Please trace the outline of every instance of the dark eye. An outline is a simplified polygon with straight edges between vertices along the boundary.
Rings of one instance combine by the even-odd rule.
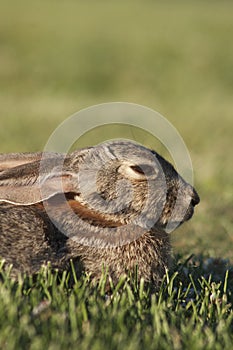
[[[134,166],[130,166],[131,169],[135,171],[135,172],[140,174],[144,174],[144,172],[141,167],[137,165],[132,165]]]
[[[143,165],[138,166],[140,165],[133,165],[129,167],[134,171],[139,174],[146,175],[151,175],[155,173],[155,171],[153,167],[145,164],[141,164]]]

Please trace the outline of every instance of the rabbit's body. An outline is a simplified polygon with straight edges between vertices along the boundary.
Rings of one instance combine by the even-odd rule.
[[[157,287],[170,263],[170,246],[169,231],[190,218],[193,213],[193,207],[200,201],[194,189],[181,178],[170,164],[154,152],[128,141],[113,141],[94,147],[74,152],[66,157],[56,154],[49,154],[43,159],[42,154],[6,155],[0,156],[0,228],[0,255],[8,264],[12,264],[12,274],[16,275],[20,272],[36,273],[42,265],[50,262],[51,266],[62,270],[69,267],[69,260],[73,259],[78,275],[83,271],[89,272],[94,278],[99,279],[105,267],[115,283],[122,274],[132,272],[137,268],[138,277],[153,282]]]
[[[28,207],[11,205],[13,204],[3,203],[0,206],[0,257],[4,258],[7,264],[12,264],[12,275],[16,276],[21,272],[25,272],[30,274],[34,274],[40,270],[41,266],[47,264],[49,260],[53,267],[59,268],[63,265],[62,260],[58,258],[58,252],[66,243],[67,237],[59,233],[49,219],[47,215],[44,211],[39,209],[34,205]]]
[[[170,254],[170,240],[168,234],[157,232],[147,232],[136,240],[122,246],[101,248],[85,246],[70,240],[55,227],[51,222],[45,211],[40,209],[35,205],[30,206],[25,211],[25,206],[17,206],[10,204],[0,204],[0,235],[1,239],[0,256],[5,257],[7,264],[12,264],[12,276],[17,277],[18,274],[24,272],[29,274],[33,274],[39,271],[42,265],[50,264],[53,268],[64,269],[69,267],[69,262],[72,258],[78,274],[82,273],[78,269],[81,267],[87,272],[91,273],[93,278],[99,279],[104,268],[108,269],[108,272],[115,283],[123,273],[134,272],[137,266],[138,279],[142,277],[147,281],[153,281],[155,285],[160,282],[162,277],[169,266]],[[24,223],[30,222],[30,226]]]
[[[122,275],[130,273],[134,275],[135,271],[139,280],[143,277],[146,282],[152,282],[155,287],[158,287],[164,275],[170,264],[170,240],[167,234],[162,236],[160,233],[151,233],[146,233],[136,240],[123,246],[119,247],[104,248],[100,249],[91,247],[86,247],[78,245],[76,247],[68,241],[67,244],[68,251],[70,251],[72,256],[73,254],[81,256],[82,265],[86,271],[91,273],[92,277],[98,280],[100,277],[103,270],[107,269],[107,271],[114,283],[116,283]]]

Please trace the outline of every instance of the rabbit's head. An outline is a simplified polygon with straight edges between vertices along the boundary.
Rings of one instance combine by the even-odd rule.
[[[194,188],[183,180],[170,163],[153,151],[133,142],[124,140],[106,142],[97,146],[79,150],[67,155],[49,153],[45,154],[13,155],[0,157],[0,201],[10,202],[16,205],[34,205],[44,201],[44,205],[50,216],[65,234],[83,243],[96,242],[96,237],[107,240],[111,237],[121,237],[122,245],[127,237],[131,240],[146,232],[156,230],[162,232],[166,230],[170,231],[192,217],[194,206],[199,203],[199,198]],[[66,204],[61,199],[67,200]]]

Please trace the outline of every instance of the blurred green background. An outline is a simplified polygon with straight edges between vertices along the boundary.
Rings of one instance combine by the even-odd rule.
[[[0,113],[1,117],[0,140],[0,152],[41,151],[53,130],[70,115],[83,108],[96,104],[113,101],[125,101],[144,105],[156,110],[166,117],[177,129],[182,136],[190,152],[195,172],[195,185],[201,197],[201,201],[192,220],[172,234],[174,251],[188,254],[201,253],[228,258],[232,258],[233,238],[233,225],[232,142],[233,120],[233,22],[232,17],[233,5],[232,1],[95,1],[18,1],[14,0],[0,4]],[[140,142],[143,138],[149,140],[138,131],[124,130],[123,134]],[[95,133],[86,136],[83,144],[91,144],[95,142]],[[108,138],[108,132],[102,129],[103,138]],[[158,150],[163,153],[162,145]]]

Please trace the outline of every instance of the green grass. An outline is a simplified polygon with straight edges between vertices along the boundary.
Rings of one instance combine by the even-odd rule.
[[[34,280],[29,278],[23,279],[17,283],[10,280],[6,272],[2,272],[2,281],[0,285],[0,349],[92,349],[174,349],[231,349],[233,340],[233,311],[232,306],[233,270],[227,270],[226,261],[204,260],[200,258],[195,260],[177,261],[175,273],[166,275],[162,286],[158,292],[153,292],[150,287],[144,285],[143,280],[139,282],[124,278],[112,290],[111,295],[105,295],[105,274],[99,284],[91,286],[88,275],[69,287],[69,276],[65,273],[60,277],[45,267]]]
[[[232,19],[233,3],[229,1],[120,1],[116,2],[48,1],[33,2],[12,0],[0,4],[0,152],[41,151],[53,130],[70,115],[82,108],[95,104],[112,101],[126,101],[145,105],[160,112],[177,128],[187,145],[192,159],[195,173],[195,185],[202,199],[192,220],[184,225],[172,235],[174,254],[180,254],[183,260],[191,254],[213,258],[229,259],[232,265],[233,237],[233,184],[232,180],[233,80],[233,23]],[[194,268],[200,279],[193,282],[187,277],[180,288],[178,275],[173,281],[180,294],[174,289],[169,291],[166,283],[158,295],[135,291],[131,293],[127,283],[111,301],[105,299],[98,288],[93,288],[80,281],[70,290],[65,281],[57,283],[55,276],[40,276],[36,282],[25,281],[17,285],[7,278],[0,284],[1,348],[57,349],[62,348],[94,349],[107,348],[148,349],[153,348],[228,349],[232,347],[232,306],[232,278],[224,292],[225,275],[221,275],[221,286],[215,285],[206,277],[202,265]],[[136,129],[103,129],[87,134],[76,145],[89,145],[119,134],[153,146],[154,140]],[[33,316],[33,310],[43,300],[49,300],[49,307],[37,316]],[[194,293],[189,302],[184,289],[190,282]],[[220,294],[216,302],[211,302],[210,296],[215,287]],[[157,150],[166,155],[164,148],[155,140]]]

